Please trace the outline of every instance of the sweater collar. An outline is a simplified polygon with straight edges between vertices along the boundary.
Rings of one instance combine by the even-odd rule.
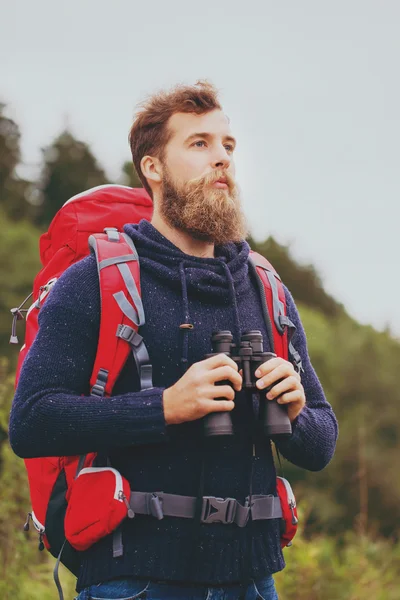
[[[248,272],[248,258],[250,249],[248,243],[244,240],[237,243],[232,242],[215,247],[215,258],[202,258],[189,255],[183,252],[164,236],[149,222],[142,219],[139,224],[126,224],[124,230],[132,239],[138,250],[141,266],[155,277],[163,280],[164,284],[174,288],[182,288],[182,269],[184,269],[188,295],[207,296],[208,301],[222,302],[232,300],[232,288],[234,288],[236,296],[240,296],[248,290],[249,283]]]

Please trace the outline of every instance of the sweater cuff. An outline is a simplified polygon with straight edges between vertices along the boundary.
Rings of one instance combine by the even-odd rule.
[[[135,411],[135,420],[134,424],[135,430],[135,443],[155,443],[168,441],[169,437],[167,431],[167,426],[164,415],[163,404],[163,398],[164,388],[150,388],[152,389],[142,391],[140,401],[139,411]]]

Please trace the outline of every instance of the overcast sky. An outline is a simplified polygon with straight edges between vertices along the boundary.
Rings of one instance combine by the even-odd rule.
[[[130,157],[127,136],[135,105],[147,93],[178,82],[194,83],[198,78],[208,78],[217,85],[234,134],[239,142],[236,156],[238,180],[243,192],[244,204],[255,238],[261,240],[272,234],[282,243],[289,244],[296,259],[316,265],[326,288],[360,321],[382,328],[387,324],[400,337],[399,258],[400,189],[399,174],[400,144],[400,2],[396,0],[267,0],[239,2],[232,0],[154,0],[140,3],[133,0],[69,0],[63,3],[56,0],[0,0],[0,99],[10,104],[8,113],[21,125],[23,158],[30,173],[37,174],[43,148],[69,123],[73,132],[89,144],[111,179],[118,179],[122,163]]]

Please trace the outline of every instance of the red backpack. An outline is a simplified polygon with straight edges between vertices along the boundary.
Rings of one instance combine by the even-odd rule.
[[[25,343],[20,351],[16,379],[17,384],[22,363],[38,331],[38,313],[54,283],[69,266],[88,255],[91,249],[95,253],[98,265],[101,301],[100,329],[97,352],[90,383],[92,395],[109,395],[132,349],[139,372],[142,388],[151,387],[151,367],[145,346],[138,330],[143,320],[139,268],[136,251],[132,241],[122,230],[125,223],[138,223],[142,218],[151,220],[152,202],[145,190],[116,185],[104,185],[93,188],[70,199],[55,216],[48,231],[40,237],[40,254],[43,267],[34,280],[33,303],[29,309],[22,308],[25,303],[11,311],[14,317],[11,343],[17,343],[16,322],[26,311],[26,326]],[[124,517],[133,515],[128,500],[130,491],[127,483],[115,469],[92,467],[97,454],[93,453],[84,456],[39,458],[25,459],[29,482],[32,510],[25,525],[28,530],[30,517],[39,534],[39,549],[47,548],[55,557],[62,555],[62,561],[76,576],[79,570],[79,550],[84,550],[100,537],[115,529]],[[271,324],[275,354],[300,364],[300,358],[291,344],[288,334],[292,325],[286,316],[285,293],[279,277],[267,260],[259,254],[250,252],[250,265],[256,274],[262,298],[266,322]],[[95,531],[80,524],[85,512],[80,506],[80,488],[85,486],[83,497],[87,500],[88,484],[72,485],[85,479],[79,475],[85,474],[92,484],[100,473],[109,478],[113,496],[113,516],[107,525],[110,530]],[[277,478],[277,487],[282,513],[281,547],[290,545],[297,528],[296,502],[289,483],[282,478]],[[87,532],[83,537],[74,533],[83,529]],[[69,503],[73,489],[75,500]]]

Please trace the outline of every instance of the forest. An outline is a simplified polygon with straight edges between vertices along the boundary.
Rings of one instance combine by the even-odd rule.
[[[304,471],[284,461],[283,468],[295,491],[299,508],[300,528],[292,547],[284,549],[287,568],[275,577],[281,600],[400,600],[400,480],[398,470],[400,448],[399,419],[400,392],[398,381],[400,358],[400,342],[389,330],[377,331],[371,326],[360,324],[346,312],[346,308],[325,292],[321,277],[312,265],[299,264],[289,247],[281,245],[267,233],[263,242],[248,238],[251,247],[267,257],[291,291],[299,307],[306,332],[311,359],[339,421],[340,431],[335,457],[325,470],[317,473]],[[0,421],[0,599],[20,600],[48,600],[58,597],[52,577],[54,559],[45,552],[38,552],[36,534],[24,532],[23,525],[30,507],[28,486],[23,461],[14,455],[8,443],[8,417],[13,396],[15,369],[20,345],[9,345],[12,317],[10,309],[18,306],[30,294],[34,277],[40,268],[38,241],[57,211],[71,196],[96,185],[109,182],[106,172],[98,162],[88,144],[78,138],[68,129],[56,135],[48,147],[42,149],[42,162],[37,181],[22,178],[21,133],[18,123],[7,116],[7,105],[0,106]],[[137,187],[141,185],[131,163],[122,164],[119,180],[112,182]],[[61,577],[66,598],[74,598],[74,578],[62,567]],[[24,324],[17,322],[17,335],[23,344]]]

